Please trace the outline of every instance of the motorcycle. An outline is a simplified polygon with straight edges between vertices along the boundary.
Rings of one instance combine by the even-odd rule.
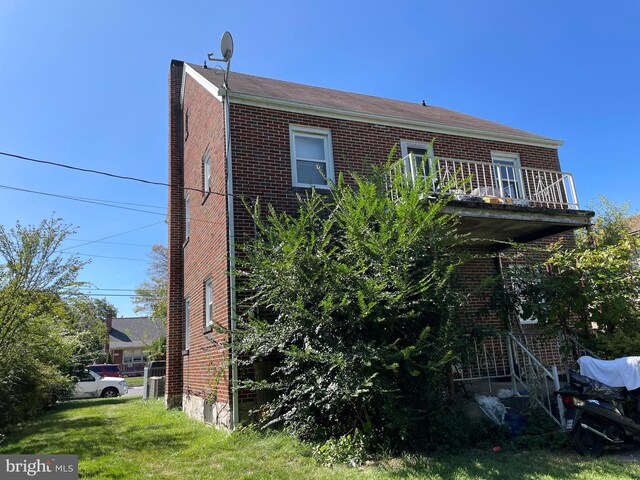
[[[582,455],[597,457],[601,455],[606,445],[618,445],[640,439],[640,389],[629,391],[622,387],[618,388],[610,387],[595,380],[570,370],[568,374],[569,384],[556,393],[561,396],[563,405],[565,410],[566,430],[571,437],[575,449]]]

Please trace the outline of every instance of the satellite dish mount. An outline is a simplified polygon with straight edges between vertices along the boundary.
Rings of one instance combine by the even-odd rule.
[[[213,53],[208,53],[208,60],[213,61],[226,63],[226,70],[225,70],[223,87],[228,89],[228,76],[230,68],[230,61],[233,55],[233,40],[231,34],[227,31],[225,31],[221,39],[221,51],[222,57],[221,59],[215,58]]]

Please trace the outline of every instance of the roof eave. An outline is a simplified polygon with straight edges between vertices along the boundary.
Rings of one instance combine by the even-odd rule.
[[[424,131],[491,140],[528,145],[539,146],[556,149],[565,143],[561,140],[544,137],[522,135],[489,131],[467,127],[445,125],[437,123],[361,112],[298,102],[276,98],[253,95],[229,90],[228,92],[231,103],[241,104],[290,112],[316,115],[324,117],[378,124]]]

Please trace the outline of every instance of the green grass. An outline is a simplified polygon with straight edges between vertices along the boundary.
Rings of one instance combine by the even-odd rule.
[[[125,378],[126,382],[129,387],[133,387],[142,386],[143,384],[144,377],[143,376],[140,376],[136,377],[129,377]]]
[[[454,479],[459,480],[482,479],[573,479],[577,480],[640,479],[640,464],[622,460],[610,454],[599,460],[584,459],[569,451],[554,453],[505,451],[495,454],[489,451],[476,451],[440,457],[391,459],[362,469],[343,467],[330,468],[318,465],[310,455],[310,449],[282,433],[261,434],[247,431],[230,434],[191,420],[178,410],[166,411],[161,402],[126,398],[71,401],[27,424],[0,443],[0,454],[78,454],[80,459],[80,478],[129,479],[265,479],[269,478],[292,479]]]

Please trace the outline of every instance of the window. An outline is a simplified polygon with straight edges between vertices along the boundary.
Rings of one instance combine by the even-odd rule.
[[[327,188],[329,180],[334,181],[331,134],[329,130],[311,128],[295,126],[290,126],[290,139],[292,163],[292,174],[294,186]]]
[[[189,239],[190,231],[190,196],[188,193],[185,198],[185,241]]]
[[[427,159],[433,157],[433,148],[431,143],[422,142],[406,141],[401,141],[401,153],[403,158],[410,154],[415,154],[413,155],[417,157],[422,158],[427,154]]]
[[[133,362],[138,363],[143,361],[143,353],[141,349],[136,349],[135,351],[134,349],[132,360]]]
[[[210,152],[208,147],[203,157],[202,164],[203,162],[203,191],[205,195],[211,192],[211,169]]]
[[[213,292],[212,279],[208,279],[205,283],[205,327],[211,326],[213,323]]]
[[[401,141],[401,153],[404,160],[406,174],[410,176],[415,183],[415,177],[422,178],[428,177],[430,170],[430,164],[429,159],[433,158],[433,149],[432,144],[424,142],[406,141]],[[408,158],[410,154],[413,158]]]
[[[512,153],[492,152],[492,162],[494,167],[495,183],[496,187],[500,192],[500,196],[516,199],[524,199],[524,192],[522,186],[522,181],[519,155]]]
[[[184,319],[185,323],[184,338],[184,342],[185,350],[189,350],[189,329],[190,315],[189,311],[190,301],[188,297],[186,300],[185,298],[184,309]]]
[[[88,371],[84,370],[84,371],[79,372],[77,376],[78,377],[78,381],[83,382],[91,381],[95,382],[96,381],[95,377],[91,375],[92,374]]]
[[[184,126],[184,140],[186,141],[189,135],[189,110],[187,109],[185,113]]]

